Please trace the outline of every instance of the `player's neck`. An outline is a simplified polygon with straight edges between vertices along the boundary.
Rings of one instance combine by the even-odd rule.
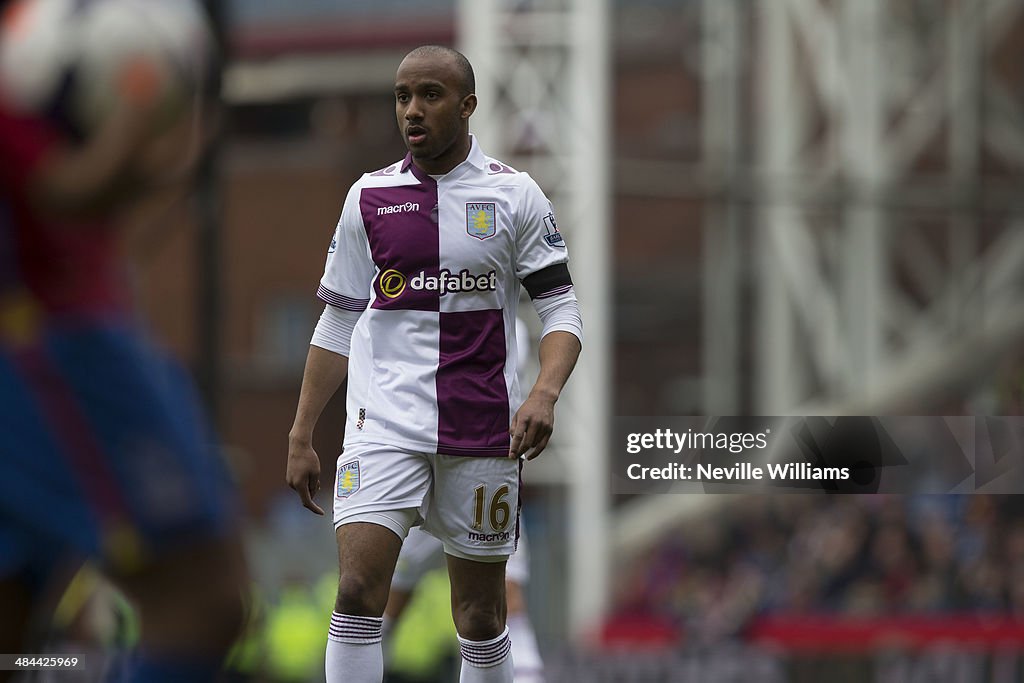
[[[472,146],[471,137],[467,133],[462,135],[447,149],[441,155],[428,159],[413,157],[413,163],[422,171],[431,176],[445,175],[463,162],[468,158]]]

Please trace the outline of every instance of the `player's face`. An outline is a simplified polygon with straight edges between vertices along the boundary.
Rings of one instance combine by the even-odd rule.
[[[463,95],[458,71],[453,60],[441,57],[408,57],[401,64],[396,75],[395,91],[397,122],[405,143],[417,165],[426,172],[436,174],[446,173],[464,160],[469,152],[468,121],[476,105],[476,95]]]

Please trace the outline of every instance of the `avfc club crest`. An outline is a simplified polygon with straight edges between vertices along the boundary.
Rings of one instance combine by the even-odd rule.
[[[550,246],[564,248],[564,242],[561,234],[558,229],[553,212],[549,212],[543,219],[546,233],[543,238]]]
[[[495,203],[466,203],[467,233],[471,236],[483,240],[496,235]]]
[[[346,498],[352,495],[358,491],[361,483],[359,461],[353,460],[338,466],[336,482],[336,494],[337,498]]]

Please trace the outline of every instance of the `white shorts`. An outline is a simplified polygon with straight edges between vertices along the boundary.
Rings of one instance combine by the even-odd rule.
[[[333,507],[335,527],[354,522],[371,522],[384,525],[404,539],[411,526],[422,523],[423,529],[442,541],[445,554],[477,561],[502,561],[514,552],[518,533],[520,464],[516,459],[488,457],[463,457],[416,452],[391,446],[359,443],[351,447],[338,458]]]
[[[411,592],[427,572],[444,567],[444,554],[441,542],[433,536],[418,528],[412,528],[404,541],[392,581],[392,588]],[[520,526],[520,538],[515,552],[509,557],[506,567],[506,579],[522,586],[526,584],[529,578],[529,564],[528,545],[524,529]]]

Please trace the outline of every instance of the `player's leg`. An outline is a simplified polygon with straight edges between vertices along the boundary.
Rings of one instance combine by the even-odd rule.
[[[127,324],[113,323],[54,331],[46,343],[46,370],[41,363],[38,371],[59,384],[59,393],[49,398],[51,421],[63,447],[64,463],[74,481],[76,494],[91,511],[81,530],[65,524],[61,529],[72,547],[101,559],[106,572],[140,608],[141,634],[137,669],[130,680],[152,683],[189,680],[199,683],[217,679],[223,658],[241,629],[244,593],[249,583],[238,533],[234,491],[229,474],[212,443],[189,379],[180,366],[152,347]]]
[[[338,527],[339,573],[338,591],[328,636],[325,667],[328,683],[347,681],[354,683],[378,683],[383,679],[382,618],[388,597],[391,576],[401,547],[402,538],[386,526],[372,522],[352,522]]]
[[[413,593],[413,589],[409,588],[400,588],[392,584],[384,612],[385,638],[393,625],[398,622],[412,598]]]
[[[141,626],[138,664],[130,680],[157,683],[177,681],[212,681],[217,676],[224,658],[241,631],[243,620],[243,594],[249,583],[241,542],[235,537],[211,537],[160,555],[137,572],[113,572],[112,577],[138,607]]]
[[[357,616],[378,617],[383,615],[388,598],[390,581],[403,540],[389,528],[373,522],[354,522],[345,524],[336,529],[339,552],[339,581],[335,609]]]
[[[529,547],[525,530],[521,528],[519,542],[516,551],[509,559],[506,566],[506,582],[507,622],[509,629],[514,665],[514,683],[544,683],[543,662],[540,656],[536,635],[528,615],[524,591],[529,579]]]
[[[383,618],[383,637],[385,662],[388,658],[389,640],[390,633],[411,600],[416,587],[424,575],[430,570],[444,566],[444,556],[442,544],[438,539],[417,527],[412,527],[402,545],[391,583],[389,595]]]
[[[0,604],[4,613],[0,620],[0,653],[11,654],[25,653],[40,586],[29,571],[34,545],[51,545],[55,542],[37,529],[28,528],[28,520],[41,519],[57,524],[57,519],[48,515],[51,497],[56,498],[60,491],[53,486],[54,477],[47,481],[41,476],[42,472],[57,466],[52,454],[56,449],[40,410],[31,399],[29,384],[21,367],[20,356],[8,343],[4,335],[4,302],[0,301],[0,422],[0,508]],[[27,489],[33,494],[43,494],[44,498],[18,498],[18,493]],[[44,469],[38,472],[21,464],[42,462]],[[0,681],[10,680],[12,672],[0,671]],[[36,484],[37,488],[32,491],[30,484]]]
[[[57,433],[39,396],[38,386],[49,378],[37,371],[43,357],[37,344],[10,345],[4,335],[3,305],[0,301],[0,432],[0,531],[0,652],[11,654],[41,653],[44,638],[50,627],[49,621],[64,581],[69,578],[62,569],[74,544],[69,537],[88,523],[90,511],[77,496]],[[0,681],[9,680],[11,672],[0,671]]]
[[[452,587],[453,618],[458,632],[463,661],[461,679],[465,683],[512,682],[512,667],[508,630],[506,626],[505,562],[515,548],[518,523],[519,493],[519,463],[505,458],[479,458],[436,455],[434,459],[434,487],[428,503],[424,528],[443,540]]]
[[[412,598],[413,591],[397,588],[392,584],[381,625],[382,643],[382,655],[386,670],[392,655],[391,643],[392,633],[394,629]]]
[[[452,589],[452,610],[463,660],[460,681],[464,683],[511,683],[513,679],[513,664],[510,654],[511,645],[506,620],[505,577],[505,562],[482,562],[448,555],[447,560]]]
[[[523,593],[523,585],[513,580],[506,580],[507,623],[512,648],[511,652],[514,664],[514,683],[544,683],[543,662],[540,656],[536,635],[526,610],[525,599]]]
[[[385,660],[387,660],[390,651],[389,646],[389,640],[393,629],[400,619],[406,608],[411,601],[413,593],[411,589],[398,588],[392,585],[383,617],[382,626],[382,634]]]
[[[334,516],[339,559],[339,579],[337,596],[328,637],[325,664],[327,683],[379,683],[383,677],[382,623],[392,578],[402,544],[411,526],[418,521],[418,510],[431,485],[429,463],[421,454],[385,447],[358,445],[339,457],[334,492]]]

